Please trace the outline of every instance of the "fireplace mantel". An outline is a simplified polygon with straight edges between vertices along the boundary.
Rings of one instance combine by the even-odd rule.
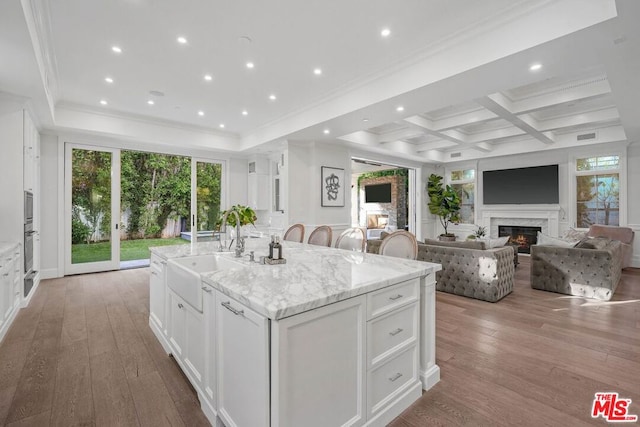
[[[482,223],[491,233],[493,227],[497,227],[497,220],[502,219],[509,220],[513,222],[520,219],[525,220],[535,220],[539,221],[544,233],[557,238],[559,231],[559,224],[561,208],[559,205],[496,205],[487,207],[482,211]],[[518,225],[516,224],[503,224],[506,225]]]

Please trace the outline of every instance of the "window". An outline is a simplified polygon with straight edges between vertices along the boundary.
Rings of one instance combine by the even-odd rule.
[[[587,228],[592,224],[611,225],[620,226],[620,156],[615,155],[581,158],[577,159],[575,172],[576,184],[576,224],[578,228]]]
[[[464,224],[475,224],[475,169],[453,170],[449,175],[449,183],[457,192],[461,200],[460,222]]]

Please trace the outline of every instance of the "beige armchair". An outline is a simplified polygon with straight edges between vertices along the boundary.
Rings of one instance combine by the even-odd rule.
[[[308,240],[308,244],[320,246],[324,246],[331,247],[332,237],[332,229],[328,226],[324,225],[316,228],[309,236]]]
[[[337,238],[335,245],[336,248],[365,252],[366,243],[365,234],[362,228],[353,227],[346,230]]]
[[[286,241],[291,241],[301,243],[304,241],[305,228],[303,224],[294,224],[286,231],[282,239]]]
[[[418,253],[417,241],[414,235],[410,232],[401,230],[390,234],[383,239],[380,245],[379,251],[380,255],[390,256],[400,258],[415,260]]]
[[[601,225],[594,224],[590,226],[587,236],[590,237],[603,237],[621,242],[622,246],[622,268],[630,267],[633,253],[634,232],[631,228],[625,227]]]

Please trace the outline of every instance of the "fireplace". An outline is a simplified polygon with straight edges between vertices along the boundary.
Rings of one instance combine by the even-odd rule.
[[[388,213],[382,213],[378,212],[376,213],[367,213],[366,218],[367,216],[367,229],[385,229],[387,226],[389,221],[389,217]]]
[[[542,231],[542,227],[520,226],[508,226],[498,225],[498,232],[499,236],[510,236],[510,242],[518,244],[518,253],[530,254],[530,245],[536,244],[537,240],[537,233]]]

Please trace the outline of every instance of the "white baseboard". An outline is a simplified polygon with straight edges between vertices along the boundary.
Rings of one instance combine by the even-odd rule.
[[[439,382],[440,378],[440,370],[438,365],[435,365],[423,372],[420,372],[420,379],[422,383],[422,388],[426,391],[433,387],[437,383]]]
[[[62,277],[62,275],[59,275],[58,270],[57,268],[53,268],[51,269],[44,269],[40,270],[40,278],[41,280],[57,278]]]

